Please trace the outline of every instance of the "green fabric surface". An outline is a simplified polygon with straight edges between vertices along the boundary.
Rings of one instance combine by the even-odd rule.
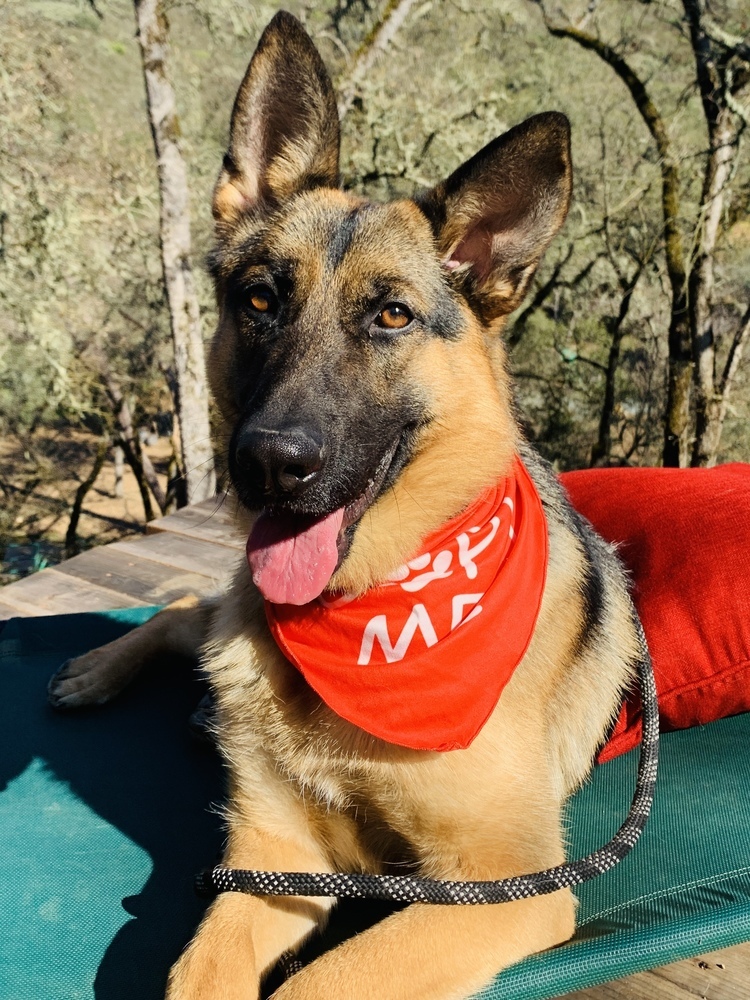
[[[193,875],[218,857],[223,835],[215,806],[222,798],[222,776],[216,753],[191,738],[186,721],[203,693],[201,684],[180,661],[163,662],[108,707],[78,714],[58,715],[45,706],[46,681],[63,660],[109,640],[149,617],[156,609],[10,621],[0,634],[0,872],[0,999],[15,1000],[160,1000],[168,968],[190,937],[205,905],[192,892]],[[750,939],[750,714],[663,738],[662,764],[653,817],[637,850],[615,870],[580,888],[579,930],[572,942],[506,970],[481,995],[484,1000],[540,1000],[704,951]],[[571,853],[581,854],[605,842],[625,815],[633,787],[637,752],[596,769],[593,780],[574,800],[569,811]],[[307,958],[388,912],[381,904],[342,904],[324,939],[307,947]]]
[[[1,1000],[154,1000],[162,996],[167,969],[192,933],[205,905],[195,897],[192,885],[194,872],[213,862],[221,848],[220,822],[207,808],[221,798],[221,775],[215,753],[192,740],[186,724],[203,691],[180,662],[166,662],[107,707],[78,714],[60,715],[46,706],[46,681],[65,659],[110,640],[149,617],[156,608],[124,612],[10,620],[0,634],[0,968]]]
[[[577,934],[571,942],[508,969],[481,995],[483,1000],[542,1000],[711,950],[750,940],[750,717],[749,713],[698,728],[662,736],[659,774],[652,816],[638,845],[618,867],[575,890],[580,902]],[[582,855],[607,841],[625,815],[634,785],[638,750],[595,769],[593,779],[573,800],[569,808],[571,853]]]

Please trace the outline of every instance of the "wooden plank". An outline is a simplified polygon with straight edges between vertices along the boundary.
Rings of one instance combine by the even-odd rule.
[[[89,611],[108,610],[118,608],[143,606],[148,603],[112,589],[96,585],[62,572],[57,568],[48,568],[2,588],[3,601],[28,615],[41,614],[58,614]]]
[[[127,554],[131,558],[152,560],[162,564],[208,576],[220,582],[231,578],[242,557],[240,551],[228,550],[227,546],[184,536],[171,532],[160,532],[144,538],[129,538],[110,544],[107,549]]]
[[[750,944],[744,944],[720,951],[709,953],[698,958],[680,962],[654,970],[654,974],[682,988],[714,1000],[748,1000],[750,996]]]
[[[231,525],[234,521],[234,512],[235,501],[226,495],[219,497],[214,497],[190,506],[182,508],[167,516],[151,521],[149,525],[157,525],[162,521],[169,519],[177,519],[187,516],[198,514],[205,518],[214,520],[225,525]]]
[[[2,588],[0,618],[141,606],[153,603],[166,603],[188,593],[202,594],[212,591],[233,573],[246,541],[235,531],[230,506],[226,501],[214,498],[151,523],[148,527],[149,535],[142,541],[150,546],[151,552],[133,550],[139,543],[133,538],[91,551]]]
[[[6,621],[11,618],[16,617],[28,617],[32,612],[19,606],[0,600],[0,621]]]
[[[235,500],[226,493],[219,496],[213,497],[192,505],[188,508],[183,508],[176,513],[179,514],[188,509],[196,511],[200,511],[210,516],[214,515],[228,524],[233,522],[233,515]]]
[[[165,604],[187,594],[203,594],[215,590],[218,582],[215,578],[173,567],[118,551],[113,551],[112,545],[93,549],[60,564],[56,570],[61,574],[112,590],[135,599],[144,604]]]
[[[229,511],[216,506],[216,501],[212,500],[191,507],[187,507],[173,514],[149,523],[147,527],[148,534],[166,531],[222,545],[236,549],[244,549],[247,540],[236,531],[233,520]]]
[[[744,944],[724,950],[685,960],[644,973],[640,973],[618,981],[566,995],[565,1000],[697,1000],[748,1000],[750,996],[750,944]]]
[[[651,973],[647,972],[634,975],[621,980],[566,995],[564,1000],[696,1000],[696,995],[673,984],[662,981]]]

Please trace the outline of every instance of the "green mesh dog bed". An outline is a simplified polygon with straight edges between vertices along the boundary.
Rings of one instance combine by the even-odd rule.
[[[218,857],[223,836],[216,806],[222,799],[222,777],[216,753],[191,738],[186,721],[204,692],[183,663],[167,661],[103,710],[60,716],[46,707],[46,681],[64,659],[110,640],[154,614],[154,608],[128,611],[9,621],[0,634],[0,715],[0,998],[16,1000],[161,1000],[167,970],[191,935],[205,905],[193,893],[193,875]],[[661,768],[653,817],[635,851],[616,869],[580,889],[579,929],[572,942],[504,971],[482,995],[485,1000],[540,1000],[750,938],[750,718],[749,714],[663,737]],[[626,813],[635,777],[637,751],[596,769],[592,782],[573,800],[569,811],[570,851],[577,856],[606,842]],[[340,907],[322,942],[308,946],[307,957],[387,913],[386,907],[353,902]]]

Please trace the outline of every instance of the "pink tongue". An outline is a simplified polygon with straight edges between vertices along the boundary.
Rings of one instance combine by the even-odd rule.
[[[284,514],[271,515],[263,511],[256,522],[247,543],[247,557],[254,581],[266,600],[280,604],[304,605],[315,599],[322,593],[335,570],[338,560],[337,540],[343,519],[344,507],[321,519],[315,520],[298,515]]]

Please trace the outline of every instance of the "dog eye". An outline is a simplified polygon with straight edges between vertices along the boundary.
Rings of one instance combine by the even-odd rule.
[[[278,303],[276,296],[272,289],[266,285],[260,284],[252,287],[249,291],[249,303],[252,309],[256,312],[266,314],[270,314],[276,311]]]
[[[381,310],[375,320],[375,324],[382,328],[392,330],[398,330],[403,329],[411,323],[414,317],[410,311],[406,306],[396,303],[390,303]]]

